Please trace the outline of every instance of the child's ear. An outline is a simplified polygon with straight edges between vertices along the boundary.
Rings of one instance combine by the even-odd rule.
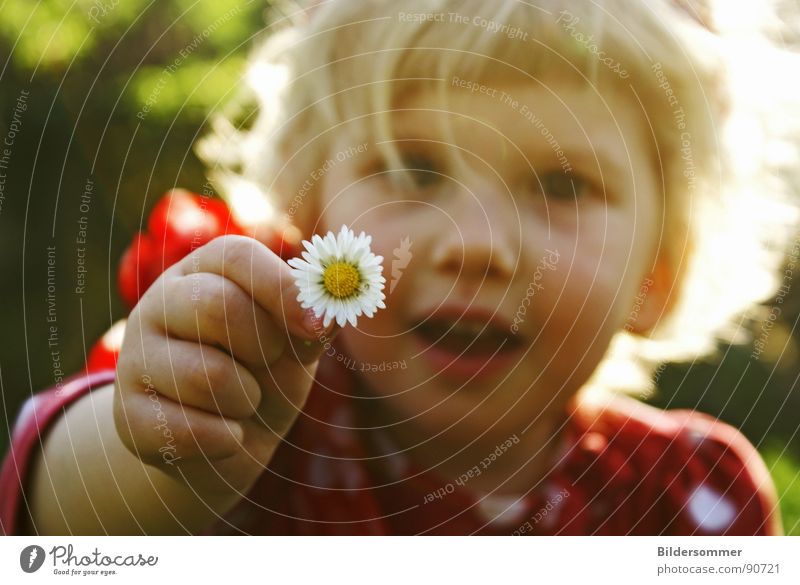
[[[641,282],[624,328],[633,333],[644,335],[650,330],[662,319],[666,317],[672,307],[675,294],[675,276],[668,263],[665,259],[659,258],[650,274]]]

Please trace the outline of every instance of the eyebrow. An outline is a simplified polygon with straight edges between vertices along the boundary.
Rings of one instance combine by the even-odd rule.
[[[582,142],[569,142],[561,143],[553,134],[553,145],[539,132],[530,132],[523,136],[535,136],[535,140],[522,142],[518,140],[514,145],[534,169],[537,161],[546,159],[559,160],[558,150],[562,151],[572,169],[579,168],[588,168],[599,174],[597,178],[605,183],[612,181],[606,177],[621,178],[625,180],[630,179],[632,162],[628,150],[618,148],[614,145],[602,144],[593,144],[591,139],[584,136]],[[425,108],[413,109],[404,110],[406,117],[403,124],[393,128],[393,140],[380,142],[392,142],[407,143],[417,141],[424,143],[440,143],[441,138],[433,125],[422,123],[416,114],[431,111]],[[495,127],[488,125],[506,139],[511,141]],[[617,152],[624,153],[624,158],[616,156]]]
[[[628,155],[624,160],[612,153],[601,145],[595,148],[587,149],[585,146],[573,147],[568,146],[562,148],[567,159],[573,166],[583,168],[588,167],[601,173],[605,181],[605,175],[609,175],[626,179],[630,177],[630,169],[632,164]]]

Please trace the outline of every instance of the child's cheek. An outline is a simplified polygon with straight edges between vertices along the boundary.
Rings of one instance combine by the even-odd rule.
[[[366,363],[365,369],[369,370],[369,364],[378,364],[392,362],[407,356],[404,346],[401,342],[408,334],[408,325],[402,318],[402,310],[397,288],[394,294],[387,296],[385,309],[379,309],[371,319],[365,316],[360,317],[356,328],[348,326],[342,329],[337,336],[336,340],[337,346],[342,352],[355,361],[358,367]]]
[[[607,294],[600,291],[604,286],[595,282],[593,287],[586,287],[586,279],[571,276],[562,290],[563,282],[548,299],[549,312],[543,316],[541,330],[532,332],[536,339],[533,348],[537,363],[543,367],[543,379],[548,386],[560,388],[564,391],[577,390],[589,377],[604,355],[613,334],[612,317],[607,314],[607,304],[599,299]]]
[[[549,274],[549,278],[544,282],[542,297],[538,312],[540,322],[544,328],[543,334],[549,339],[556,340],[559,344],[564,341],[577,345],[588,343],[603,328],[619,282],[607,277],[592,258],[576,256],[575,258],[562,257],[558,267]],[[581,349],[575,345],[574,350]]]

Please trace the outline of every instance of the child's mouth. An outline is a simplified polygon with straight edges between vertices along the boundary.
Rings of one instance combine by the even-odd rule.
[[[501,326],[481,319],[463,319],[429,318],[416,326],[412,331],[415,341],[420,347],[419,357],[428,362],[437,373],[458,378],[469,378],[473,376],[484,376],[515,365],[521,357],[524,345],[520,338]]]

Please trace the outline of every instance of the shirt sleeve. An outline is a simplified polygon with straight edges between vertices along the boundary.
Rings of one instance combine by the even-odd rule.
[[[53,387],[33,396],[26,401],[18,414],[11,437],[11,445],[0,469],[0,532],[5,535],[18,535],[22,529],[22,519],[27,512],[26,489],[32,458],[42,444],[42,440],[50,427],[57,418],[65,412],[65,408],[93,389],[104,386],[115,380],[115,370],[104,370],[91,373],[82,372],[71,377],[59,387]]]
[[[591,405],[580,412],[581,429],[585,429],[583,442],[592,465],[581,477],[580,483],[591,500],[588,513],[599,517],[597,529],[587,522],[585,531],[598,534],[683,535],[782,535],[782,528],[776,491],[766,466],[757,450],[738,429],[707,414],[689,409],[663,410],[626,396],[612,396],[598,406]],[[602,505],[602,494],[610,492],[608,509],[595,509]]]
[[[711,416],[691,410],[668,411],[682,429],[677,438],[685,455],[683,470],[667,488],[666,494],[674,511],[670,532],[674,534],[718,535],[782,535],[783,531],[775,487],[765,463],[756,449],[739,430]]]

